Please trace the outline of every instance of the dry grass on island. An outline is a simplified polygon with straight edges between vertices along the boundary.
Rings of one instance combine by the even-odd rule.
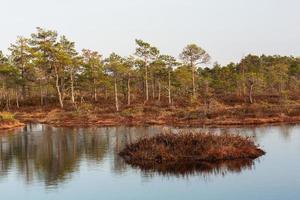
[[[265,154],[266,153],[256,145],[252,138],[235,135],[225,134],[220,135],[205,133],[183,133],[175,134],[170,133],[166,134],[161,134],[151,138],[146,138],[128,146],[119,154],[127,163],[145,168],[150,166],[159,167],[160,165],[202,163],[200,162],[211,163],[218,163],[224,161],[249,160],[253,160]]]
[[[15,119],[14,115],[12,113],[8,112],[0,112],[0,130],[9,129],[20,127],[22,127],[24,124]]]

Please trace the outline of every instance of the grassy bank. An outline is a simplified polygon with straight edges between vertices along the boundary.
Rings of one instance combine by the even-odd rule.
[[[204,163],[208,166],[207,163],[212,163],[220,164],[221,162],[241,160],[250,161],[259,157],[265,154],[264,150],[259,149],[252,139],[235,135],[221,135],[201,133],[184,133],[174,134],[170,133],[168,134],[161,134],[151,138],[146,138],[139,141],[126,147],[120,154],[128,164],[140,166],[146,168],[150,166],[154,168],[161,168],[161,166],[189,164]]]
[[[296,123],[300,122],[300,103],[295,102],[288,105],[264,104],[248,104],[234,105],[212,104],[209,110],[204,106],[184,107],[172,107],[161,105],[149,105],[139,104],[132,106],[123,108],[120,112],[116,112],[108,106],[104,108],[96,105],[88,104],[83,104],[76,107],[72,107],[64,109],[59,109],[56,107],[26,107],[16,110],[16,118],[23,122],[32,122],[45,123],[57,126],[105,126],[128,125],[162,125],[185,126],[232,126],[255,125],[267,124],[286,123]]]
[[[10,129],[20,127],[24,125],[24,124],[15,119],[15,117],[12,113],[8,112],[0,112],[0,130],[6,129]]]

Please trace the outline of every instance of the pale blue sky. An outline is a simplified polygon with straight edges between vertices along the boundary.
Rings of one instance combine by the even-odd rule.
[[[0,49],[4,50],[15,40],[18,35],[29,36],[37,26],[56,30],[76,42],[78,51],[84,48],[96,50],[106,56],[113,51],[123,56],[133,53],[135,46],[134,39],[139,38],[147,41],[158,47],[163,52],[177,57],[184,46],[189,43],[197,43],[210,53],[214,61],[218,61],[223,64],[238,60],[244,55],[249,53],[260,54],[276,54],[300,56],[300,0],[294,0],[47,0],[0,0],[1,9],[0,14],[1,33],[0,38]]]

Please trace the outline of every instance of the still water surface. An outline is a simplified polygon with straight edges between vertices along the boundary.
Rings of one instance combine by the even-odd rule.
[[[250,199],[271,200],[281,199],[290,200],[300,199],[300,125],[260,127],[256,128],[246,128],[212,129],[219,133],[236,133],[253,137],[268,154],[250,164],[237,164],[221,165],[216,168],[208,169],[167,173],[144,171],[127,165],[117,154],[125,145],[142,137],[148,137],[163,131],[170,131],[170,127],[123,127],[101,128],[55,128],[45,125],[29,125],[22,129],[0,133],[0,199],[7,200],[21,199],[26,200],[67,200],[120,199],[127,200],[142,199],[146,200],[161,199],[165,200],[190,199],[241,199],[246,200]]]

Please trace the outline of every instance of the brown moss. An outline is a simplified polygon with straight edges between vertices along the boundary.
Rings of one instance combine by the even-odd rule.
[[[120,154],[127,163],[143,167],[148,166],[156,166],[168,164],[197,163],[205,162],[212,163],[216,163],[221,161],[240,160],[253,160],[265,154],[263,150],[259,149],[251,138],[247,137],[243,137],[236,135],[223,134],[221,135],[201,133],[183,133],[175,134],[170,133],[166,134],[161,134],[151,138],[146,138],[139,141],[126,147]]]

